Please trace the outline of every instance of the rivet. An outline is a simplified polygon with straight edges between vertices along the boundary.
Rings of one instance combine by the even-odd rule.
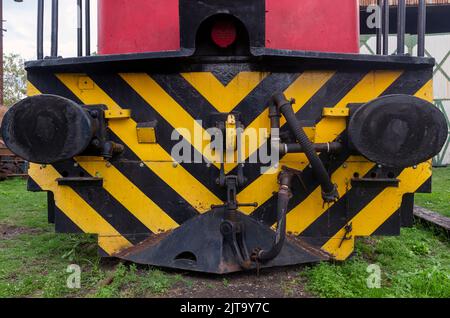
[[[417,169],[418,168],[416,164],[415,166],[414,164],[413,169]]]
[[[74,163],[74,167],[76,168],[80,165],[78,163]]]
[[[173,168],[177,168],[178,167],[178,163],[176,162],[175,162],[172,164]]]
[[[206,167],[207,165],[207,168],[209,168],[211,167],[211,163],[207,163]]]
[[[380,163],[378,166],[379,170],[380,169],[383,167]]]
[[[107,168],[110,168],[112,166],[110,162],[107,162],[106,165]]]
[[[139,166],[142,168],[144,168],[145,164],[144,166],[144,163],[140,163]]]
[[[344,163],[343,166],[343,168],[347,168],[348,167],[347,163]]]

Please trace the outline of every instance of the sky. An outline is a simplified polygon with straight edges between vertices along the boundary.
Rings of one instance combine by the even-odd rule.
[[[36,59],[37,7],[37,0],[24,0],[20,3],[10,0],[3,0],[4,12],[4,27],[7,31],[4,34],[4,49],[6,54],[11,53],[15,53],[21,55],[24,59],[29,60]],[[77,18],[77,11],[76,0],[59,0],[59,55],[65,57],[76,56],[77,48],[76,34]],[[51,0],[45,0],[44,49],[44,56],[50,55],[51,8]],[[91,49],[93,52],[97,51],[97,0],[91,0]]]

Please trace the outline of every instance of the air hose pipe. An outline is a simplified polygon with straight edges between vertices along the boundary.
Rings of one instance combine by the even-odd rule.
[[[286,217],[288,206],[289,201],[292,196],[291,191],[291,185],[294,173],[288,169],[283,169],[278,178],[280,186],[278,194],[277,215],[277,228],[275,240],[273,246],[268,250],[257,250],[256,253],[257,260],[263,263],[269,261],[273,259],[279,255],[286,239]]]
[[[297,119],[292,106],[292,102],[287,100],[283,93],[278,93],[273,96],[273,101],[278,107],[285,118],[291,131],[294,134],[297,141],[301,146],[310,163],[315,176],[318,179],[322,189],[322,197],[325,203],[335,202],[340,197],[336,185],[332,183],[329,175],[323,163],[315,151],[313,143],[310,141]]]

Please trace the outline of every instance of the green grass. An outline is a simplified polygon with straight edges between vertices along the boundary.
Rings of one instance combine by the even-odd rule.
[[[440,213],[445,216],[450,217],[450,167],[445,168],[435,168],[433,172],[433,194],[416,194],[415,199],[416,204],[423,207]]]
[[[135,265],[126,266],[120,263],[112,273],[112,277],[109,279],[111,283],[105,286],[101,286],[92,296],[101,298],[134,297],[152,297],[164,295],[168,291],[178,282],[184,282],[183,278],[179,275],[168,275],[158,270],[149,267],[145,267],[139,270]]]
[[[307,289],[314,294],[324,297],[343,297],[347,298],[360,297],[399,297],[403,298],[418,297],[439,297],[446,298],[450,297],[450,245],[445,237],[439,237],[423,228],[419,227],[410,229],[403,229],[400,237],[362,239],[357,245],[355,256],[343,263],[322,263],[316,266],[309,268],[300,274],[307,279]],[[366,272],[370,264],[377,264],[381,270],[381,288],[369,288],[367,283],[370,273]]]
[[[14,179],[0,182],[0,223],[8,225],[21,226],[33,228],[48,229],[49,227],[46,216],[47,206],[46,193],[34,193],[26,191],[26,181],[22,179]]]
[[[183,281],[178,275],[167,275],[157,270],[146,268],[138,269],[134,266],[119,264],[115,267],[107,266],[102,266],[100,259],[97,255],[97,244],[96,237],[85,235],[54,234],[52,226],[47,224],[46,193],[31,193],[26,191],[26,181],[18,179],[0,182],[0,225],[14,226],[21,229],[17,235],[0,240],[0,298],[13,297],[157,297],[164,294],[175,284]],[[70,274],[66,271],[70,264],[78,264],[81,269],[81,289],[69,289],[66,284]]]

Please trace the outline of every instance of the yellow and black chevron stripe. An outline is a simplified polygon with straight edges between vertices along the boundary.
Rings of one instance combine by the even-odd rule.
[[[208,127],[200,125],[196,120],[207,122],[211,113],[240,113],[245,128],[269,128],[267,102],[275,91],[284,91],[287,97],[296,99],[295,109],[298,118],[314,126],[314,141],[320,143],[345,138],[347,117],[339,115],[324,115],[324,108],[344,109],[351,103],[365,103],[377,97],[390,94],[408,94],[432,101],[432,72],[428,70],[309,70],[296,73],[281,73],[259,72],[239,67],[234,76],[223,78],[217,73],[204,71],[170,74],[87,72],[82,74],[39,72],[29,72],[29,95],[44,93],[59,95],[85,105],[104,105],[116,115],[109,119],[108,127],[111,139],[126,146],[123,155],[108,162],[99,157],[80,157],[68,162],[45,166],[31,165],[29,173],[31,179],[41,190],[53,193],[55,205],[54,216],[57,231],[94,233],[99,235],[99,247],[108,256],[136,244],[152,235],[172,230],[197,215],[208,212],[211,206],[220,204],[225,200],[226,192],[215,183],[220,167],[215,156],[203,152],[205,141],[192,140],[190,133],[199,132],[205,134]],[[345,151],[333,157],[323,154],[321,156],[339,189],[341,199],[334,204],[323,205],[320,188],[304,155],[290,154],[282,158],[282,164],[303,171],[302,184],[295,187],[287,219],[288,232],[301,236],[341,259],[347,258],[353,250],[355,237],[389,233],[400,227],[402,211],[408,203],[409,194],[419,191],[431,179],[431,163],[427,163],[403,170],[386,170],[363,158]],[[260,175],[261,164],[246,163],[243,169],[248,182],[238,193],[239,202],[258,202],[258,208],[243,208],[243,212],[269,225],[274,224],[277,184],[277,173]],[[189,145],[193,157],[203,157],[214,164],[176,163],[170,151],[177,142],[170,138],[176,129]],[[384,175],[401,180],[398,187],[354,187],[351,182],[355,175],[369,177]],[[136,124],[157,119],[157,144],[140,144],[136,135]],[[59,186],[56,179],[68,176],[99,177],[103,179],[103,186]],[[246,154],[252,155],[267,144],[267,139],[261,138],[260,143],[248,146]],[[236,174],[237,163],[227,163],[226,173]],[[350,223],[353,227],[350,236],[346,230]],[[271,167],[275,173],[281,167]]]

